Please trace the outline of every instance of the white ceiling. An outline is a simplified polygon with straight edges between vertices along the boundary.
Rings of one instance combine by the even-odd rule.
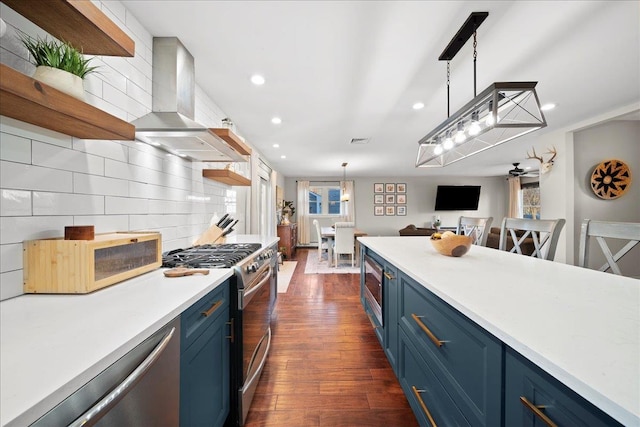
[[[235,123],[237,131],[264,155],[274,168],[287,177],[342,176],[342,162],[348,162],[348,176],[407,176],[450,175],[491,176],[504,175],[514,161],[537,167],[537,161],[525,160],[526,152],[540,135],[640,101],[640,1],[631,1],[217,1],[122,0],[123,4],[153,36],[177,36],[195,58],[196,82]],[[472,11],[486,11],[490,14],[478,30],[477,87],[478,93],[495,81],[538,81],[537,90],[541,103],[556,102],[557,108],[546,113],[548,127],[442,169],[415,168],[418,140],[446,119],[446,63],[437,58]],[[473,98],[472,43],[470,39],[451,62],[451,113]],[[258,72],[267,79],[262,87],[253,86],[248,78]],[[372,138],[368,145],[349,145],[351,138]],[[421,111],[411,109],[418,100],[426,105]],[[272,125],[272,116],[282,117],[282,125]]]

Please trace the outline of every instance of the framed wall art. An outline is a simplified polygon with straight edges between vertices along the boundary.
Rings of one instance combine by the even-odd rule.
[[[395,193],[395,187],[396,187],[395,183],[386,183],[385,186],[385,193]]]
[[[399,216],[406,216],[406,206],[397,206],[396,210],[396,214]]]
[[[384,214],[384,206],[374,206],[374,215],[377,216],[383,216]]]
[[[384,195],[382,194],[375,194],[374,197],[374,204],[383,204],[384,202]]]
[[[396,197],[396,203],[399,204],[406,204],[406,194],[397,194]]]
[[[399,193],[406,193],[406,184],[404,183],[397,183],[396,186],[396,192]]]
[[[388,204],[395,204],[395,194],[385,194],[385,203]]]
[[[374,193],[384,193],[384,184],[382,183],[374,183]]]
[[[395,206],[386,206],[385,209],[385,215],[388,216],[394,216],[395,214]]]

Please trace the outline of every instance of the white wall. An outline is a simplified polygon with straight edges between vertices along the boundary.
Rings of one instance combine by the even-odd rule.
[[[574,244],[574,263],[578,263],[578,255],[580,228],[582,219],[628,222],[640,222],[640,186],[637,181],[632,183],[628,190],[623,196],[613,200],[604,200],[595,196],[591,189],[590,178],[595,166],[607,159],[616,159],[624,161],[629,167],[632,174],[632,178],[640,176],[640,121],[621,121],[619,119],[574,133],[574,164],[575,193],[574,197],[575,213],[574,233],[576,237]],[[640,277],[640,246],[636,246],[620,263],[623,274]],[[590,266],[597,269],[606,261],[593,240],[590,252]],[[610,244],[617,249],[623,245],[619,243],[616,245]]]
[[[397,236],[399,230],[410,224],[414,224],[418,227],[429,227],[435,215],[439,215],[443,226],[456,226],[459,216],[487,217],[494,216],[494,226],[499,226],[507,211],[508,202],[507,197],[507,181],[503,177],[487,178],[453,177],[406,178],[380,177],[378,178],[354,178],[355,196],[356,226],[371,235],[390,236]],[[434,211],[437,185],[481,185],[481,191],[478,211]],[[405,183],[407,187],[407,216],[374,216],[374,183]],[[326,177],[324,178],[286,178],[285,183],[285,200],[297,200],[296,193],[296,179],[308,179],[312,181],[339,181],[341,177]],[[325,218],[321,220],[321,225],[328,225],[333,218]]]
[[[22,241],[63,236],[65,225],[94,225],[96,232],[150,230],[162,232],[163,251],[187,246],[207,228],[214,213],[221,217],[224,213],[241,214],[237,232],[244,232],[246,212],[244,205],[249,198],[244,194],[239,196],[234,188],[202,177],[202,168],[221,166],[214,164],[192,163],[176,157],[168,157],[164,152],[150,146],[129,141],[82,140],[34,126],[1,116],[0,132],[0,301],[22,294]],[[85,82],[87,102],[124,120],[130,121],[151,111],[152,69],[152,37],[117,1],[93,2],[135,41],[136,51],[134,58],[96,57],[95,64],[101,66],[101,74],[90,76]],[[1,3],[0,12],[8,27],[7,34],[0,39],[0,61],[29,74],[34,69],[26,60],[27,52],[15,39],[15,28],[20,29],[32,35],[46,35],[43,31]],[[225,114],[197,87],[195,120],[209,126],[218,127]]]

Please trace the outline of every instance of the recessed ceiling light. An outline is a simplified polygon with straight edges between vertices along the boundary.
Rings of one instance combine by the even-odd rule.
[[[420,102],[417,102],[413,104],[413,108],[414,110],[418,110],[424,108],[424,103]]]
[[[277,117],[273,117],[271,120],[272,123],[275,124],[281,124],[282,122],[281,118]]]
[[[286,159],[286,155],[281,155],[281,159]]]
[[[280,146],[280,145],[276,143],[277,144],[273,144],[274,149],[275,148],[279,148]]]
[[[251,76],[251,82],[255,85],[262,85],[265,83],[265,79],[263,76],[256,74]]]
[[[540,108],[540,110],[545,111],[551,110],[555,108],[556,106],[556,104],[552,103],[547,103],[549,104],[542,105]]]

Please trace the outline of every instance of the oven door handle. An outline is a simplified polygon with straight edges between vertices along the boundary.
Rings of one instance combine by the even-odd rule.
[[[242,389],[245,390],[250,388],[252,384],[259,376],[263,368],[269,353],[270,346],[271,342],[271,328],[268,328],[267,333],[261,340],[259,344],[256,348],[252,356],[252,360],[248,368],[249,373],[252,369],[253,365],[255,362],[255,358],[263,344],[266,337],[267,341],[267,347],[259,364],[259,367],[254,372],[252,376],[245,384]]]
[[[244,294],[244,299],[245,299],[249,298],[252,294],[256,292],[265,284],[269,281],[272,272],[272,268],[269,264],[268,267],[263,274],[264,276],[255,286],[251,286]]]

